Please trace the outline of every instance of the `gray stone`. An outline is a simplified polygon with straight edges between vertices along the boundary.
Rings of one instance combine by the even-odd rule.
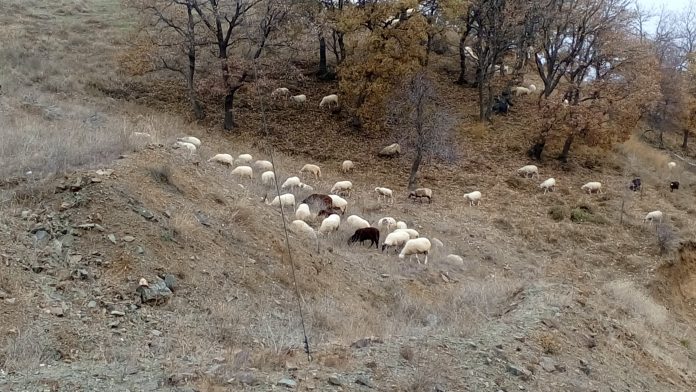
[[[128,235],[127,235],[122,238],[124,242],[131,242],[135,240],[135,237]]]
[[[542,357],[539,363],[541,367],[541,368],[550,373],[555,371],[556,370],[556,366],[555,362],[552,358],[548,357]]]
[[[165,301],[173,295],[172,291],[168,288],[164,280],[160,280],[158,281],[149,283],[149,286],[140,286],[135,290],[140,296],[142,303],[146,303],[151,302],[160,303]]]
[[[511,364],[507,364],[507,371],[512,374],[521,378],[524,380],[526,380],[530,378],[532,374],[529,370],[524,367]]]
[[[298,385],[297,384],[295,381],[289,378],[282,378],[278,383],[278,385],[287,387],[288,388],[293,388]]]
[[[365,386],[369,388],[373,388],[374,386],[373,382],[370,380],[369,376],[366,376],[362,375],[357,377],[355,382],[360,385],[361,385]]]
[[[255,376],[252,372],[241,372],[236,375],[236,379],[242,384],[247,385],[254,385],[258,384],[258,381]]]
[[[27,219],[28,219],[31,213],[31,211],[27,210],[25,210],[21,212],[21,218],[26,220]]]
[[[154,336],[158,337],[162,335],[162,333],[158,330],[153,330],[152,329],[151,334]]]
[[[175,276],[171,274],[166,274],[164,277],[164,282],[167,288],[168,288],[172,291],[174,291],[177,287],[177,280]]]
[[[110,315],[118,317],[122,317],[125,316],[125,313],[121,311],[116,310],[112,310],[110,313]]]
[[[144,250],[142,246],[137,246],[136,248],[136,252],[141,255],[144,254]]]
[[[108,240],[114,244],[118,243],[117,242],[116,236],[114,234],[111,234],[107,235]]]
[[[88,308],[96,308],[97,306],[97,305],[96,301],[92,300],[93,301],[89,301],[87,305]]]
[[[62,307],[58,306],[50,308],[50,312],[51,314],[56,316],[59,317],[63,317],[64,315],[64,311]]]
[[[9,298],[5,299],[5,301],[6,303],[11,305],[16,303],[16,298]]]
[[[339,375],[333,374],[335,375],[331,375],[328,379],[328,383],[332,385],[339,386],[343,384],[338,376]]]
[[[37,245],[41,244],[42,247],[50,238],[50,234],[46,231],[41,229],[42,230],[37,230],[35,234],[34,235],[35,241]]]

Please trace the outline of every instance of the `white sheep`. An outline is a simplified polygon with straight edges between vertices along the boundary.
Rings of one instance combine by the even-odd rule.
[[[436,238],[434,238],[433,237],[432,242],[436,247],[444,247],[444,246],[443,242]]]
[[[237,175],[241,177],[246,177],[252,180],[253,176],[253,169],[249,166],[239,166],[232,170],[231,174],[233,175]]]
[[[229,166],[233,165],[234,161],[234,158],[229,154],[216,154],[216,155],[209,159],[208,162],[215,162],[223,164]]]
[[[295,207],[295,199],[294,195],[290,193],[286,193],[275,197],[271,202],[267,201],[267,195],[265,195],[263,201],[265,201],[267,205],[273,206],[278,207],[280,204],[283,208],[287,206],[291,206],[294,211]]]
[[[351,181],[337,181],[331,189],[329,193],[340,194],[346,193],[348,197],[349,196],[353,185]]]
[[[354,168],[354,163],[350,160],[344,160],[341,166],[343,174],[353,170]]]
[[[272,99],[273,98],[284,98],[288,96],[289,96],[290,92],[288,88],[280,87],[281,88],[276,88],[271,94]]]
[[[385,228],[388,233],[396,229],[397,222],[394,218],[390,217],[382,217],[378,222],[378,227],[382,232],[382,228]]]
[[[332,214],[323,220],[318,231],[320,234],[324,234],[329,233],[333,231],[337,231],[340,225],[340,216],[336,214]]]
[[[246,164],[250,163],[253,159],[252,155],[248,154],[240,154],[237,159],[236,164]]]
[[[177,141],[174,145],[173,148],[178,149],[178,148],[182,148],[187,150],[192,153],[196,151],[196,147],[194,144],[186,142],[181,141]]]
[[[509,90],[516,95],[514,96],[526,95],[534,93],[536,91],[536,87],[534,84],[530,84],[529,87],[518,86],[514,87],[513,87]]]
[[[677,165],[676,162],[670,161],[667,165],[670,170],[674,169]]]
[[[534,165],[525,165],[517,170],[518,175],[519,174],[523,174],[526,179],[529,175],[533,179],[535,175],[537,178],[539,175],[538,167]]]
[[[469,202],[470,206],[477,205],[479,206],[482,195],[480,191],[474,191],[463,195],[465,199]]]
[[[333,208],[334,207],[338,208],[344,213],[345,213],[348,202],[340,196],[332,194],[327,195],[332,199]]]
[[[305,103],[307,99],[306,95],[302,94],[298,95],[292,96],[291,95],[289,99],[295,103],[299,104],[303,104]]]
[[[134,131],[136,132],[132,132],[130,136],[132,137],[139,138],[150,139],[152,138],[151,134],[144,132],[140,132]]]
[[[544,194],[545,194],[549,191],[554,191],[556,183],[556,180],[553,178],[548,178],[548,179],[544,181],[540,184],[540,188],[544,190]]]
[[[414,229],[402,228],[397,228],[397,229],[393,231],[396,232],[400,231],[408,233],[410,239],[417,238],[419,237],[419,233],[415,230]]]
[[[299,219],[293,221],[290,226],[292,231],[299,234],[304,234],[311,238],[316,240],[317,236],[315,230],[304,221]]]
[[[319,107],[323,107],[324,105],[335,104],[338,106],[338,95],[334,94],[333,94],[323,97],[319,105]]]
[[[300,187],[301,181],[298,176],[292,176],[294,177],[290,177],[281,185],[281,189],[289,189],[287,188],[293,189],[299,187]]]
[[[314,190],[315,189],[311,186],[304,183],[300,183],[299,186],[299,188],[305,191],[309,192],[313,192]]]
[[[185,137],[177,138],[177,141],[186,142],[186,143],[190,143],[196,146],[197,148],[201,146],[201,142],[198,138],[191,136],[187,136]]]
[[[404,246],[399,255],[399,259],[403,260],[405,256],[409,256],[409,263],[411,260],[413,255],[416,255],[417,260],[419,265],[421,264],[418,255],[421,254],[425,254],[425,259],[424,264],[427,264],[428,260],[428,254],[431,248],[431,243],[426,237],[420,237],[422,238],[409,239]]]
[[[273,171],[264,171],[261,176],[261,180],[263,184],[269,186],[273,184],[275,180],[275,176]]]
[[[357,229],[370,227],[370,223],[366,220],[356,215],[351,215],[346,219],[346,223],[352,227],[356,228]]]
[[[393,197],[393,193],[391,189],[383,187],[377,187],[376,186],[375,191],[376,192],[378,197],[377,196],[378,201],[382,198],[388,199],[392,205],[394,200]]]
[[[394,143],[392,144],[387,146],[382,149],[378,155],[378,156],[389,157],[393,157],[393,156],[401,154],[401,149],[399,144],[398,143]]]
[[[581,189],[585,191],[589,194],[592,193],[602,193],[601,189],[601,185],[602,186],[600,182],[588,182],[581,187]]]
[[[310,173],[314,175],[315,179],[317,179],[321,178],[321,170],[319,166],[312,164],[306,164],[300,169],[300,173]]]
[[[395,231],[388,234],[385,239],[382,245],[382,253],[387,247],[396,249],[406,243],[410,238],[409,232],[401,231]]]
[[[402,221],[397,221],[396,224],[396,228],[399,229],[404,229],[408,228],[406,223]]]
[[[295,213],[296,219],[304,221],[306,221],[312,217],[312,213],[311,213],[308,205],[304,203],[301,203],[298,207]]]
[[[663,214],[660,210],[656,210],[648,213],[643,219],[643,223],[648,222],[653,223],[654,221],[658,221],[658,223],[661,223],[663,218]]]
[[[266,160],[259,160],[255,161],[254,166],[257,170],[261,172],[270,171],[274,168],[271,162]]]

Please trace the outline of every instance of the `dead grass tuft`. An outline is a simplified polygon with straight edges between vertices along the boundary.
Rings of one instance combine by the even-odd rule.
[[[657,303],[636,286],[633,282],[626,280],[617,280],[606,284],[605,289],[608,294],[617,300],[616,304],[627,313],[629,317],[641,320],[655,328],[659,328],[665,325],[668,318],[668,312],[665,307]]]
[[[401,357],[407,361],[411,362],[412,361],[413,361],[415,357],[415,353],[412,347],[406,346],[402,346],[399,352]]]
[[[41,328],[36,326],[20,332],[16,335],[7,336],[0,352],[0,368],[13,372],[18,371],[26,371],[37,368],[41,364],[47,361],[60,359],[60,354],[54,349],[55,345],[51,338],[51,335],[47,333]]]
[[[550,208],[548,212],[549,216],[555,221],[562,221],[568,213],[567,209],[565,206],[559,205],[555,205]]]
[[[556,354],[560,353],[561,349],[561,344],[557,338],[553,333],[545,332],[540,334],[537,338],[540,345],[544,354]]]

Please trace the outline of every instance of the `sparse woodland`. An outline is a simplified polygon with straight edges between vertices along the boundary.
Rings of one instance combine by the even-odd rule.
[[[683,149],[687,146],[694,119],[694,90],[692,53],[696,38],[692,32],[696,19],[684,15],[656,14],[626,0],[551,0],[543,2],[432,0],[376,0],[372,1],[322,0],[285,1],[271,0],[127,0],[127,4],[140,14],[139,28],[131,40],[131,49],[122,54],[124,67],[134,75],[152,74],[162,79],[179,74],[193,117],[231,130],[235,128],[235,99],[240,91],[267,94],[279,85],[301,88],[304,76],[328,81],[337,80],[341,116],[335,118],[360,133],[387,132],[394,95],[405,95],[404,83],[418,73],[442,72],[440,59],[451,61],[458,69],[447,68],[450,82],[478,92],[477,102],[462,102],[461,105],[479,105],[479,121],[496,122],[491,108],[499,97],[509,97],[511,87],[535,84],[535,106],[516,116],[525,116],[538,130],[528,141],[529,155],[537,160],[546,155],[567,160],[576,144],[604,148],[626,140],[642,121],[654,132],[677,128],[683,131]],[[292,65],[299,53],[308,48],[316,53],[313,64]],[[645,31],[647,22],[658,18],[655,33]],[[561,144],[560,150],[548,151],[549,144]]]

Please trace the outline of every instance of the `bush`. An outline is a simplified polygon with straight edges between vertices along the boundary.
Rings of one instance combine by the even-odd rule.
[[[557,205],[550,208],[548,213],[553,220],[556,221],[562,221],[567,213],[565,206]]]

